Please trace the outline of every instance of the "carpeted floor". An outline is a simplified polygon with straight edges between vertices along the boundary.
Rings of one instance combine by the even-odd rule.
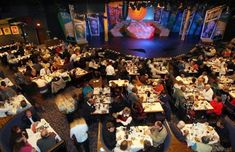
[[[37,103],[42,106],[44,110],[43,111],[38,113],[40,117],[45,119],[51,126],[59,135],[66,143],[68,152],[77,152],[77,151],[69,135],[69,124],[67,120],[66,115],[60,112],[55,103],[55,95],[50,96],[46,98],[45,98],[38,92],[34,93],[29,95],[24,93],[25,96],[32,104]],[[93,125],[89,127],[89,131],[90,147],[91,152],[95,152],[97,148],[97,139],[98,127],[98,123],[94,123]],[[15,83],[14,78],[14,72],[3,66],[0,66],[0,70],[4,71],[5,76],[9,78],[13,83]],[[66,87],[66,90],[62,91],[58,92],[62,93],[65,91],[70,91],[71,87]],[[74,116],[78,115],[78,111],[75,111]]]

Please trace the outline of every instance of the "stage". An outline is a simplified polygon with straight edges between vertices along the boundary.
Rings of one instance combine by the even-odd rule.
[[[186,53],[194,47],[197,42],[198,44],[199,38],[186,37],[185,41],[181,41],[179,36],[177,35],[179,34],[173,35],[171,34],[169,37],[165,38],[161,38],[155,37],[151,39],[136,39],[128,37],[110,37],[108,42],[105,43],[102,38],[96,37],[90,38],[88,39],[90,47],[102,47],[114,50],[124,54],[128,54],[138,56],[149,58],[158,57],[173,57],[182,54]]]

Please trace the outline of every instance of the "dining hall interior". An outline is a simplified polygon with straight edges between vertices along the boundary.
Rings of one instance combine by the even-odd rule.
[[[235,147],[235,12],[235,3],[231,0],[86,0],[10,0],[0,2],[0,151],[5,152],[235,152]]]

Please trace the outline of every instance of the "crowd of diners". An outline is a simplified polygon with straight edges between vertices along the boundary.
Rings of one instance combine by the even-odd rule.
[[[186,54],[171,58],[153,58],[149,59],[130,55],[124,55],[109,49],[82,47],[75,45],[62,42],[57,45],[49,47],[35,46],[31,44],[25,44],[17,43],[4,50],[0,53],[1,60],[3,65],[7,65],[14,73],[16,91],[9,87],[3,82],[1,82],[0,91],[0,97],[3,103],[11,101],[10,99],[23,92],[37,111],[43,111],[44,107],[32,101],[32,95],[36,92],[41,93],[45,99],[54,95],[58,95],[57,99],[62,98],[60,90],[63,90],[67,85],[71,85],[81,89],[81,95],[71,96],[72,101],[68,101],[65,97],[57,106],[66,115],[70,126],[70,137],[78,151],[92,151],[90,147],[88,131],[90,126],[98,122],[102,122],[102,136],[104,144],[110,151],[118,152],[139,151],[151,152],[164,151],[164,143],[166,139],[170,134],[168,125],[174,134],[184,145],[186,142],[189,147],[198,152],[223,151],[231,146],[231,142],[228,131],[224,125],[224,117],[227,116],[234,120],[235,98],[235,86],[234,82],[235,78],[235,38],[225,45],[198,44],[190,51]],[[36,146],[31,144],[27,139],[29,139],[27,128],[35,128],[42,119],[37,116],[32,110],[26,110],[22,119],[23,127],[13,126],[10,141],[13,151],[25,152],[39,150],[43,152],[49,149],[59,141],[58,135],[54,132],[50,132],[46,129],[40,129],[40,133],[41,137],[36,141]],[[160,111],[151,107],[154,103],[159,103]],[[150,112],[146,112],[147,107],[151,109]],[[144,103],[151,103],[148,107]],[[172,115],[178,118],[171,119]],[[10,115],[6,111],[5,115]],[[98,112],[95,111],[104,108]]]

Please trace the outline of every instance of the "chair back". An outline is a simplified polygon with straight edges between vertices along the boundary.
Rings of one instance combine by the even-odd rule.
[[[105,124],[100,123],[100,129],[99,127],[100,131],[100,135],[101,137],[100,138],[102,146],[102,147],[106,152],[110,152],[113,151],[109,149],[105,144],[103,138],[103,131],[104,127],[103,129],[104,125]]]
[[[3,152],[11,152],[13,148],[13,145],[10,145],[11,132],[11,128],[16,125],[17,126],[21,127],[19,128],[24,128],[24,126],[22,122],[22,118],[24,114],[24,112],[22,112],[16,115],[8,122],[2,127],[4,128],[1,128],[0,133],[0,147]]]
[[[227,115],[225,118],[225,126],[228,130],[229,134],[229,139],[231,143],[232,149],[232,151],[235,151],[235,139],[234,141],[235,133],[235,122],[233,122]]]
[[[62,140],[59,142],[49,150],[47,151],[50,152],[67,152],[66,146],[66,142],[63,140]]]
[[[169,126],[166,120],[165,119],[164,123],[163,123],[167,131],[167,135],[165,140],[164,143],[164,152],[167,152],[170,146],[171,142],[171,134]]]

